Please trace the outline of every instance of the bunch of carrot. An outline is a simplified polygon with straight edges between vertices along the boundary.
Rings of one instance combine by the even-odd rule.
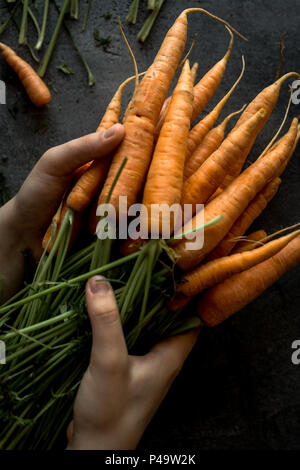
[[[283,82],[293,76],[300,77],[296,72],[286,74],[261,91],[248,106],[229,114],[219,125],[215,126],[218,117],[244,74],[245,62],[242,58],[242,71],[232,87],[211,112],[193,126],[193,122],[211,99],[222,80],[233,46],[233,33],[240,34],[226,22],[200,8],[191,8],[182,12],[168,32],[152,64],[139,82],[136,68],[136,87],[123,119],[126,133],[123,141],[114,153],[107,158],[91,162],[77,172],[44,238],[44,252],[32,283],[0,308],[0,321],[8,348],[8,366],[1,375],[8,389],[0,397],[0,406],[9,398],[10,420],[0,416],[4,424],[0,436],[1,448],[51,447],[60,431],[56,429],[55,415],[63,411],[67,423],[72,407],[72,400],[88,358],[90,336],[84,304],[84,286],[86,279],[95,274],[104,273],[113,284],[129,350],[139,352],[157,339],[202,325],[212,326],[220,323],[255,298],[300,260],[300,231],[296,226],[287,228],[291,233],[281,235],[281,231],[269,237],[263,230],[244,236],[248,229],[275,195],[281,182],[281,177],[300,137],[300,127],[295,117],[285,135],[271,144],[267,151],[246,169],[242,169],[256,139],[276,105]],[[230,32],[229,47],[223,58],[195,84],[198,65],[185,61],[171,97],[166,101],[167,93],[178,66],[186,44],[188,14],[201,12],[224,24]],[[132,205],[141,201],[147,210],[146,227],[156,227],[155,239],[116,241],[97,238],[83,247],[78,233],[86,235],[83,214],[88,214],[93,236],[97,225],[96,206],[108,202],[112,203],[120,220]],[[153,211],[154,204],[165,204],[168,208],[174,204],[192,204],[192,217],[187,221],[171,219],[170,236],[166,241],[161,238],[165,215]],[[98,131],[103,131],[120,120],[121,97],[128,80],[119,87],[102,118]],[[189,232],[198,232],[197,204],[205,204],[203,218],[204,244],[195,250],[189,250],[186,243]],[[241,115],[230,133],[225,137],[226,125],[237,114]],[[198,317],[184,307],[196,297]],[[127,196],[128,207],[119,208],[119,196]],[[39,404],[33,403],[29,396],[38,388]],[[40,359],[45,356],[45,344],[48,348],[46,366]],[[22,375],[20,366],[31,372],[27,376]],[[23,357],[20,363],[18,350],[22,346]],[[32,361],[37,366],[32,377]],[[107,225],[96,232],[110,230]],[[55,387],[50,398],[49,389]],[[12,429],[11,422],[17,416]],[[20,432],[20,420],[24,425]]]

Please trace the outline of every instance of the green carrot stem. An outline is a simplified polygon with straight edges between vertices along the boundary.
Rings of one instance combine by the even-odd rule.
[[[82,282],[95,275],[102,274],[110,270],[120,266],[136,258],[139,254],[139,252],[133,253],[127,256],[112,262],[104,266],[97,268],[86,273],[82,274],[67,281],[64,281],[44,290],[6,306],[0,308],[0,314],[6,313],[12,309],[14,310],[19,307],[25,304],[34,300],[42,297],[50,293],[56,292],[63,288],[68,287],[72,287],[80,282]]]
[[[28,5],[28,13],[32,21],[37,33],[38,37],[39,37],[41,31],[39,25],[38,21],[37,21],[36,17],[30,7]]]
[[[42,47],[44,40],[46,30],[47,22],[49,7],[49,0],[45,0],[44,5],[43,17],[41,30],[36,44],[35,47],[35,49],[40,50]]]
[[[38,73],[40,77],[44,77],[55,46],[63,21],[69,5],[70,0],[64,0],[64,3],[61,9],[57,22],[56,26],[51,39],[48,47],[42,60]]]
[[[155,7],[146,20],[143,26],[137,36],[139,41],[144,42],[147,38],[150,33],[154,23],[156,19],[165,0],[158,0],[156,3]]]
[[[8,333],[2,337],[2,341],[7,341],[9,338],[19,334],[24,334],[24,333],[28,334],[28,333],[45,327],[53,324],[71,316],[73,313],[74,315],[74,310],[70,310],[53,318],[51,318],[42,322],[38,323],[35,324],[26,328],[18,330]]]
[[[87,24],[88,18],[90,11],[92,3],[92,0],[88,0],[88,4],[85,12],[84,19],[82,27],[82,31],[85,31]]]
[[[64,27],[66,31],[69,36],[71,41],[81,60],[87,72],[88,76],[88,82],[89,86],[93,86],[96,82],[95,78],[86,60],[80,50],[73,36],[70,31],[70,30],[65,21],[64,22]],[[58,6],[55,0],[53,0],[54,5],[58,12],[60,11]]]
[[[148,0],[147,9],[152,10],[155,8],[156,4],[156,0]]]
[[[28,7],[28,0],[23,0],[23,8],[21,24],[19,36],[19,44],[23,45],[27,43],[27,27]]]
[[[4,33],[8,26],[10,22],[13,18],[18,9],[21,2],[21,0],[18,0],[16,4],[9,15],[8,19],[2,24],[1,23],[0,30],[0,35],[2,35]]]
[[[71,0],[71,4],[70,13],[71,18],[75,19],[76,21],[78,18],[78,0]]]
[[[126,18],[127,22],[134,24],[136,23],[138,10],[139,6],[139,0],[133,0],[130,7],[129,12]]]
[[[183,233],[173,237],[168,240],[167,241],[168,244],[171,243],[176,240],[181,239],[192,233],[193,233],[202,229],[208,228],[216,224],[222,220],[223,218],[223,216],[222,215],[218,215],[209,221],[203,224],[198,227],[194,227],[194,228],[187,231]]]

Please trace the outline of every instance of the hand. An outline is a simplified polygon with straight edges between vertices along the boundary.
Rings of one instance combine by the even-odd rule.
[[[62,198],[72,179],[75,170],[89,161],[106,156],[120,143],[124,135],[123,125],[117,124],[103,133],[94,133],[50,149],[40,159],[27,178],[16,196],[0,209],[0,236],[1,240],[0,259],[0,265],[4,297],[7,298],[17,290],[23,280],[24,270],[24,260],[21,252],[29,249],[35,260],[39,260],[42,250],[42,238]]]
[[[194,330],[165,340],[153,347],[151,351],[144,356],[132,356],[128,354],[120,320],[118,309],[112,288],[101,276],[95,276],[89,280],[86,286],[86,301],[93,334],[93,341],[89,366],[82,380],[75,400],[73,420],[70,424],[68,430],[68,450],[124,450],[135,449],[148,424],[158,408],[180,370],[187,356],[197,340],[198,330]]]

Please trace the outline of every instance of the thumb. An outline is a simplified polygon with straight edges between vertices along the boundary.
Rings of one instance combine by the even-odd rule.
[[[124,364],[128,357],[128,354],[117,305],[113,290],[109,282],[102,276],[94,276],[87,282],[86,289],[86,304],[92,327],[93,341],[91,354],[90,365],[98,368],[109,368],[109,370]]]

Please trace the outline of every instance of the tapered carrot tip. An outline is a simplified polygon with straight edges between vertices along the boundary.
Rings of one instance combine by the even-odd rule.
[[[49,89],[43,81],[29,64],[15,53],[11,48],[0,42],[0,50],[3,57],[11,68],[16,72],[28,95],[30,99],[35,106],[40,107],[44,106],[51,101],[51,95]]]

